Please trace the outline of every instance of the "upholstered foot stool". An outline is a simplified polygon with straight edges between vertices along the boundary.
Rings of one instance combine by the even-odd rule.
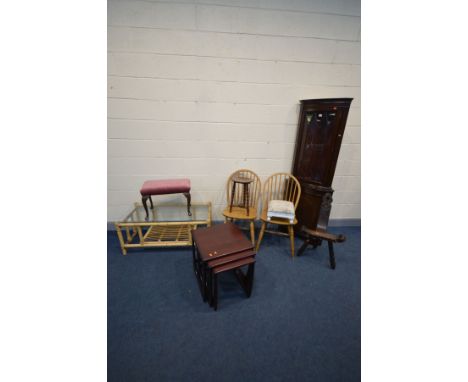
[[[192,215],[190,210],[191,204],[191,197],[190,193],[191,185],[189,179],[168,179],[164,180],[151,180],[145,181],[141,188],[140,192],[142,196],[142,203],[144,207],[146,214],[145,220],[149,220],[149,216],[147,204],[147,200],[149,199],[151,204],[151,209],[154,209],[153,202],[151,196],[156,195],[162,195],[180,193],[184,194],[187,200],[187,211],[189,216]]]

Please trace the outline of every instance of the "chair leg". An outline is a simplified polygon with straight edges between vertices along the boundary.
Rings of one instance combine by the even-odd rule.
[[[254,247],[255,245],[255,236],[254,221],[251,221],[250,224],[250,230],[251,240]]]
[[[208,297],[208,303],[210,307],[213,307],[213,273],[211,269],[210,268],[208,275],[208,293],[207,299]]]
[[[329,255],[330,265],[331,269],[335,269],[336,267],[335,257],[334,254],[333,243],[332,241],[328,241]]]
[[[289,225],[288,228],[290,240],[290,242],[292,257],[296,256],[295,255],[294,250],[294,233],[293,226],[291,225]]]
[[[237,183],[233,182],[231,194],[230,207],[229,212],[232,212],[232,210],[234,198],[236,186],[236,184]]]
[[[258,253],[260,245],[261,242],[266,228],[266,223],[264,222],[262,222],[262,224],[261,228],[257,242],[256,252]]]
[[[305,250],[309,244],[309,241],[307,240],[305,240],[302,245],[299,249],[297,255],[298,256],[302,255],[302,254]]]

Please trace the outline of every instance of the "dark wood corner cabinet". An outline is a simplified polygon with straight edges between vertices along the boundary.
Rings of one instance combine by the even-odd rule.
[[[352,98],[335,98],[331,99],[319,99],[301,100],[301,105],[292,173],[300,182],[302,191],[296,214],[298,221],[296,228],[298,232],[303,232],[303,228],[314,231],[326,231],[331,210],[332,198],[334,190],[331,188],[341,145],[350,106]]]

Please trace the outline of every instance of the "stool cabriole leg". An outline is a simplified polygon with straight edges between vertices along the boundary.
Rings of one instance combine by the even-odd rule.
[[[190,210],[191,206],[191,196],[190,192],[186,192],[188,193],[184,193],[185,198],[186,196],[187,202],[187,208],[188,216],[192,216],[192,214]]]
[[[145,195],[143,196],[142,197],[142,203],[146,213],[145,221],[148,221],[149,219],[149,213],[147,205],[147,201],[149,197],[150,196]]]

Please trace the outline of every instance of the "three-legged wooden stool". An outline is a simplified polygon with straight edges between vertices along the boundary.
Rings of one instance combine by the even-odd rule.
[[[235,194],[236,192],[236,185],[240,183],[243,187],[243,191],[242,206],[240,207],[246,208],[247,216],[249,215],[249,186],[254,180],[246,177],[244,176],[236,175],[231,179],[233,183],[230,203],[229,212],[232,212],[233,203]]]
[[[308,245],[312,245],[314,249],[321,244],[322,240],[326,240],[328,244],[329,254],[330,267],[335,270],[336,264],[334,252],[333,243],[337,243],[344,242],[347,238],[343,235],[335,235],[322,230],[311,230],[304,227],[300,230],[308,236],[296,255],[299,256],[303,253]]]

